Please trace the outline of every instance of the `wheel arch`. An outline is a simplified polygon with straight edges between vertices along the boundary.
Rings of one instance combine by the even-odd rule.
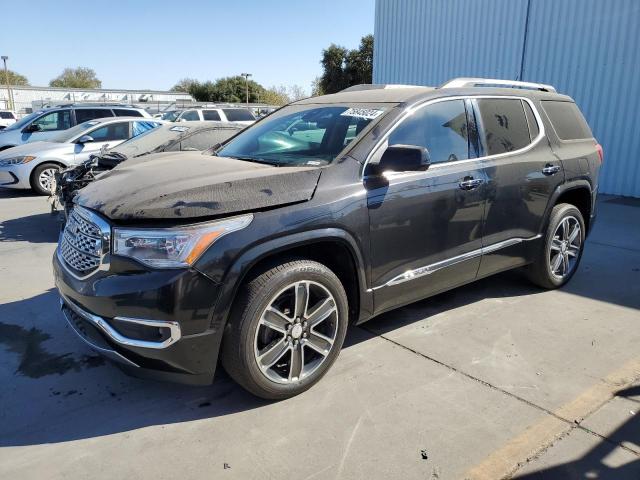
[[[220,284],[220,291],[212,315],[210,324],[212,329],[222,331],[227,322],[232,307],[240,287],[248,278],[273,265],[287,260],[305,258],[323,263],[339,277],[346,290],[350,307],[350,322],[357,323],[370,316],[373,308],[373,298],[366,285],[366,271],[362,254],[354,238],[344,230],[329,228],[298,233],[271,240],[253,247],[238,257],[227,271]]]
[[[553,195],[548,204],[545,214],[545,220],[541,230],[543,232],[547,228],[552,208],[561,203],[567,203],[573,205],[580,210],[584,220],[586,228],[586,232],[589,232],[595,206],[595,196],[591,184],[586,180],[575,180],[561,185],[555,190]]]

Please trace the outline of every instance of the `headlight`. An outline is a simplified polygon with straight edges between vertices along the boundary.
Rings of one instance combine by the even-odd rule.
[[[156,229],[144,229],[114,228],[113,232],[114,254],[130,257],[150,266],[158,268],[172,268],[187,267],[193,264],[207,248],[224,235],[244,228],[250,224],[253,218],[253,214],[248,214],[215,222],[180,228]]]
[[[8,158],[6,159],[0,160],[0,165],[12,165],[28,163],[36,158],[35,156],[17,156],[15,157]]]

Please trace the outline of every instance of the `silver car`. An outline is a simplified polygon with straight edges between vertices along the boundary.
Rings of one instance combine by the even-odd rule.
[[[59,133],[46,141],[33,142],[10,148],[0,152],[0,186],[5,188],[24,189],[31,189],[42,195],[51,194],[55,173],[60,169],[79,164],[104,148],[113,147],[125,141],[160,125],[163,122],[137,117],[112,117],[87,121]]]

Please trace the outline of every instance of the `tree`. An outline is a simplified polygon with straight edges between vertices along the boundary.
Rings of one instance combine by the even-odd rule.
[[[348,78],[349,85],[368,84],[372,84],[373,52],[373,35],[367,35],[361,39],[359,48],[348,52],[345,61],[345,73]]]
[[[324,95],[324,92],[321,86],[321,77],[317,77],[312,81],[311,86],[311,96],[317,96]]]
[[[7,76],[3,69],[0,73],[0,85],[4,86],[7,81],[7,77],[8,75],[9,84],[12,86],[28,86],[29,84],[28,80],[26,77],[11,70],[7,70]]]
[[[348,52],[346,48],[332,44],[322,52],[322,57],[321,64],[323,68],[323,73],[320,80],[320,87],[324,93],[335,93],[347,87],[348,83],[345,73],[345,58]]]
[[[177,92],[186,92],[188,93],[190,89],[194,84],[198,84],[198,81],[194,79],[190,78],[183,78],[178,81],[170,90],[170,91]]]
[[[57,77],[50,81],[49,84],[51,87],[74,88],[100,88],[102,84],[100,80],[97,78],[94,70],[86,67],[79,67],[75,68],[65,68],[63,72]]]
[[[299,85],[293,85],[289,86],[286,90],[290,102],[300,100],[309,96],[305,90]]]
[[[281,106],[286,104],[290,102],[290,99],[284,86],[277,87],[273,85],[271,88],[264,90],[260,97],[260,102],[265,104]]]
[[[313,85],[313,94],[321,92],[324,94],[335,93],[350,86],[365,83],[371,83],[372,79],[373,51],[374,38],[372,34],[361,38],[359,49],[349,50],[343,47],[332,44],[322,52],[321,64],[323,68],[323,73],[319,79],[317,85]]]

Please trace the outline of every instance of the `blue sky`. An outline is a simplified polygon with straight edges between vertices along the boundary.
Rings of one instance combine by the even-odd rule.
[[[168,89],[180,78],[214,79],[247,71],[253,73],[255,80],[266,86],[299,84],[309,92],[311,81],[322,71],[319,63],[321,51],[332,42],[351,48],[356,48],[362,36],[373,32],[375,0],[271,0],[213,1],[193,0],[183,1],[149,0],[96,2],[32,0],[6,3],[2,14],[8,14],[0,30],[0,54],[9,56],[9,68],[26,76],[32,85],[46,85],[66,67],[85,66],[94,69],[105,88],[129,88]]]

